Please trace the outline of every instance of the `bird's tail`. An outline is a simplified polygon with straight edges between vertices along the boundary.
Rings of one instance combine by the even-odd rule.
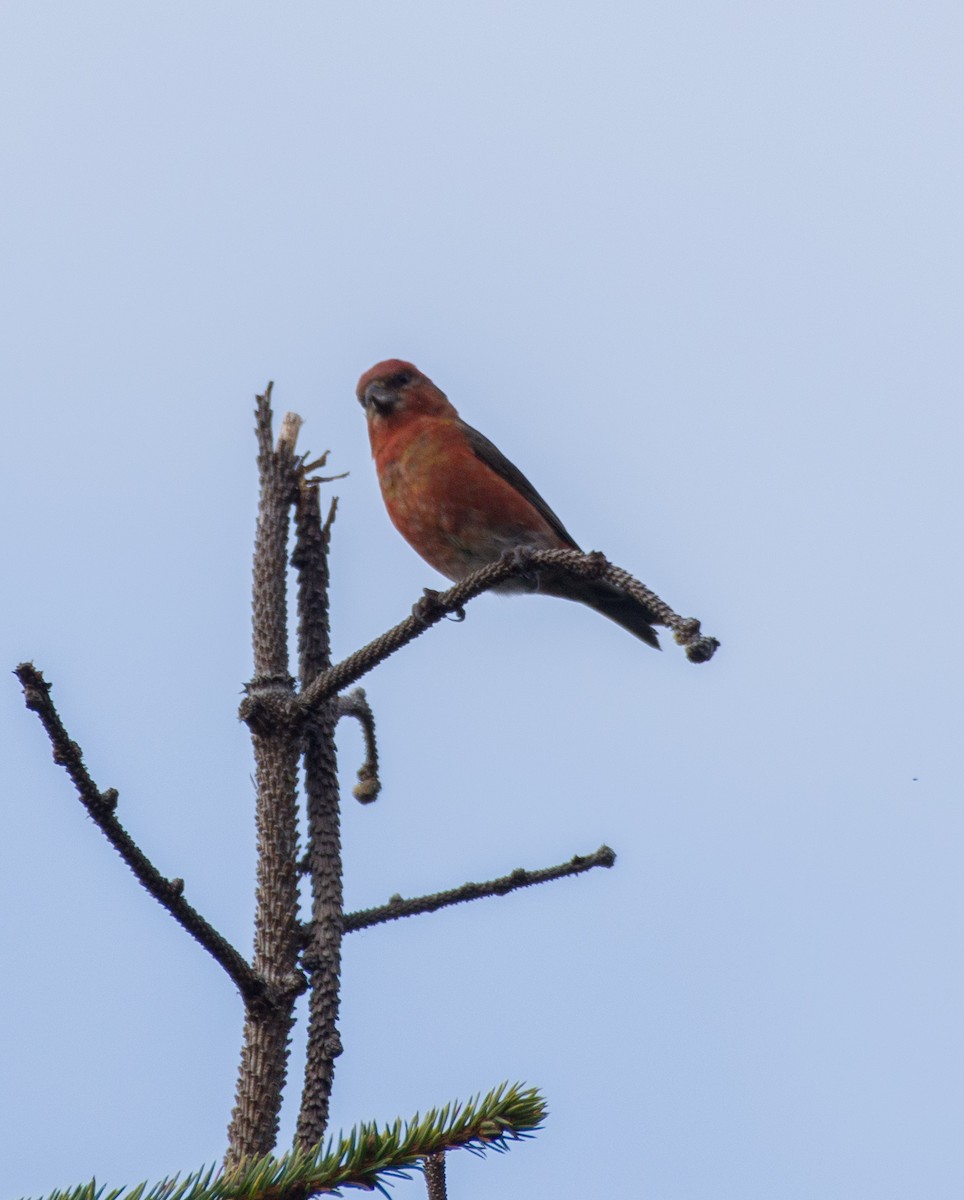
[[[655,614],[645,605],[605,580],[581,580],[570,577],[557,581],[542,576],[539,591],[584,603],[610,619],[655,649],[660,649],[658,638],[653,626],[657,621]]]

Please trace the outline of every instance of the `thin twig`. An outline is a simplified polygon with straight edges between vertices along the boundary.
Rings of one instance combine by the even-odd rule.
[[[707,662],[719,645],[718,640],[701,635],[699,622],[694,618],[682,618],[657,596],[627,572],[609,563],[602,554],[563,550],[540,550],[526,552],[510,551],[497,561],[474,572],[443,592],[426,591],[425,597],[414,606],[412,615],[320,676],[301,695],[299,703],[304,709],[312,709],[324,700],[356,682],[374,667],[447,616],[464,617],[464,607],[468,602],[511,577],[528,573],[541,566],[553,567],[578,577],[606,579],[636,598],[653,613],[657,622],[673,629],[677,642],[686,647],[687,658],[694,662]]]
[[[353,789],[353,795],[360,803],[367,804],[376,800],[382,788],[378,774],[378,759],[374,715],[368,701],[364,689],[360,687],[338,697],[338,719],[349,716],[358,720],[362,730],[365,744],[365,759],[357,773],[358,782]]]
[[[573,857],[569,862],[555,866],[534,870],[518,869],[505,876],[483,883],[470,882],[452,890],[406,900],[397,895],[383,906],[346,914],[344,925],[346,933],[400,918],[436,911],[444,907],[487,897],[507,894],[518,889],[585,872],[596,867],[613,867],[616,856],[610,848],[604,845],[590,855]]]
[[[15,672],[22,686],[27,707],[37,713],[52,745],[54,762],[65,767],[88,814],[114,847],[140,883],[223,968],[235,984],[247,1004],[255,1004],[265,996],[266,983],[234,947],[183,898],[183,881],[168,879],[154,866],[123,827],[116,816],[117,792],[113,788],[101,793],[92,779],[84,762],[81,747],[70,738],[50,697],[51,686],[31,662],[18,665]]]

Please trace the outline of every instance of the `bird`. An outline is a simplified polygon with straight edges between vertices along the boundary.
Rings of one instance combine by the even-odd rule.
[[[386,510],[396,529],[425,561],[455,583],[510,551],[562,549],[582,551],[554,512],[519,469],[510,462],[489,439],[464,422],[445,394],[413,364],[397,358],[379,362],[361,376],[355,393],[366,414],[372,454]],[[580,578],[541,565],[526,577],[511,579],[493,589],[505,593],[532,590],[586,604],[654,648],[660,648],[653,626],[657,616],[644,604],[605,580]]]

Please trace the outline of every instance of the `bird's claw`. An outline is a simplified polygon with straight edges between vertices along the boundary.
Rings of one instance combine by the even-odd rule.
[[[412,615],[415,620],[426,627],[435,623],[441,616],[445,615],[444,608],[439,602],[440,593],[436,589],[425,588],[423,596],[412,606]]]
[[[538,575],[532,563],[533,549],[526,545],[518,545],[506,551],[502,559],[515,569],[516,578],[523,587],[530,591],[538,591],[539,583]]]
[[[591,566],[596,576],[602,576],[611,565],[606,555],[599,551],[589,551],[585,556]]]
[[[465,610],[461,605],[450,611],[440,601],[441,592],[425,587],[423,597],[412,606],[412,615],[414,619],[424,626],[428,627],[444,617],[458,623],[465,620]]]

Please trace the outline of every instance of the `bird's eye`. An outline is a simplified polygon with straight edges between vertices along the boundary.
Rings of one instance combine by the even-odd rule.
[[[410,371],[401,371],[394,374],[385,381],[387,386],[393,390],[403,387],[412,381],[413,377]]]

